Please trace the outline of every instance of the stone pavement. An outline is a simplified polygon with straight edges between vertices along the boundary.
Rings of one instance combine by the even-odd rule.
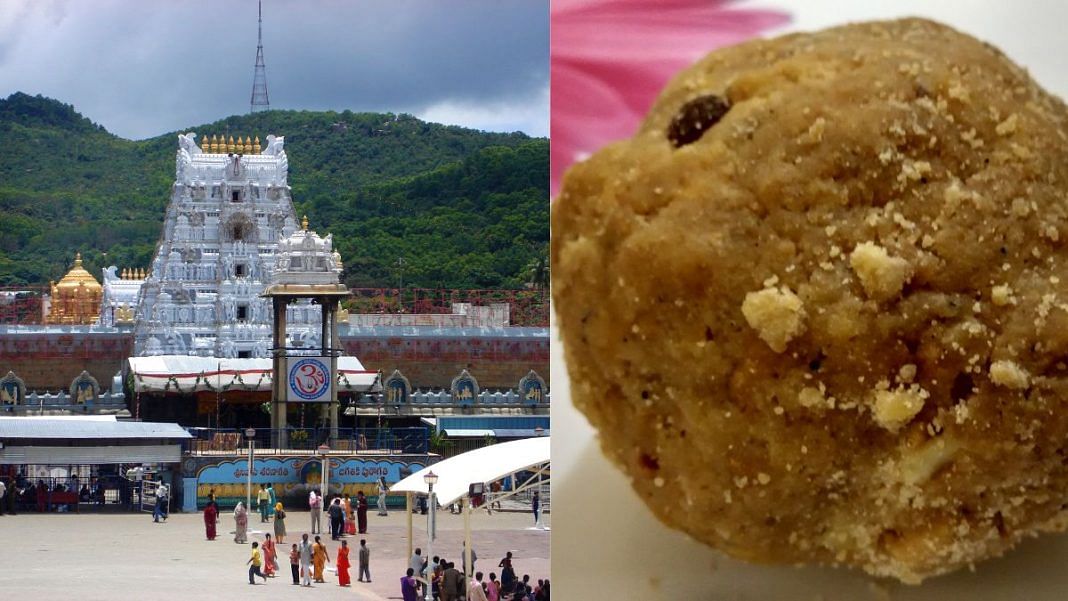
[[[335,573],[327,572],[327,582],[310,588],[291,586],[288,551],[310,524],[309,513],[297,511],[288,514],[285,553],[279,552],[280,573],[264,585],[248,586],[246,562],[250,555],[250,544],[238,545],[232,541],[233,513],[222,513],[216,541],[206,541],[202,514],[173,514],[166,523],[153,523],[150,514],[32,513],[0,516],[0,545],[4,549],[0,566],[0,599],[104,601],[146,599],[150,601],[272,598],[384,600],[400,599],[399,580],[408,565],[405,512],[392,510],[388,517],[378,517],[371,508],[368,534],[349,536],[352,588],[340,588]],[[549,560],[550,532],[533,530],[531,513],[474,512],[471,517],[473,546],[479,557],[474,566],[481,571],[501,573],[496,563],[511,549],[517,575],[529,574],[532,580],[551,578]],[[438,511],[438,537],[433,550],[461,566],[460,552],[463,535],[463,517]],[[361,535],[371,549],[371,584],[357,582],[357,551]],[[415,545],[426,550],[426,516],[413,515]],[[261,524],[256,514],[250,514],[250,529],[273,532],[273,524]],[[330,541],[328,531],[324,538],[334,559],[339,543]],[[551,517],[543,516],[543,522],[551,527]],[[262,542],[262,533],[249,538]]]

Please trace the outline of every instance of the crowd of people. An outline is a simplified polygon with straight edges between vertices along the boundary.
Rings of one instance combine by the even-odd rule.
[[[49,477],[34,481],[19,473],[11,476],[0,476],[3,493],[0,497],[0,514],[14,514],[19,510],[43,512],[50,511],[78,511],[80,506],[91,505],[120,505],[130,508],[141,500],[142,480],[113,474],[103,474],[91,477],[80,477],[76,473],[69,476]],[[159,491],[164,497],[160,505],[158,496],[152,519],[159,521],[169,513],[170,490],[169,485]]]
[[[20,507],[34,509],[40,512],[53,509],[57,511],[75,511],[79,503],[102,502],[103,494],[102,484],[93,484],[98,488],[91,490],[88,483],[80,483],[76,475],[65,482],[55,478],[51,485],[40,479],[35,484],[20,473],[18,476],[0,478],[0,515],[6,513],[14,516]]]
[[[476,571],[477,553],[471,549],[472,579],[465,580],[466,546],[460,550],[461,567],[443,557],[424,558],[421,548],[415,549],[405,575],[400,580],[402,598],[406,601],[419,601],[425,598],[428,583],[434,601],[549,601],[551,584],[548,579],[532,582],[529,575],[517,576],[511,550],[497,563],[500,573]],[[339,587],[351,586],[350,546],[344,536],[367,533],[368,500],[361,490],[353,500],[348,494],[335,495],[328,503],[317,489],[309,492],[310,532],[302,534],[300,541],[292,544],[288,554],[293,585],[309,586],[326,582],[324,571],[329,562],[334,561]],[[254,585],[258,576],[265,582],[280,573],[279,554],[284,554],[286,513],[282,503],[278,501],[270,484],[263,484],[256,497],[256,506],[263,524],[273,522],[274,535],[265,532],[262,542],[252,541],[251,555],[247,561],[249,584]],[[248,544],[248,509],[240,500],[234,510],[234,542],[240,544]],[[371,582],[370,563],[371,551],[366,539],[360,539],[356,555],[359,582]],[[219,510],[213,494],[209,494],[209,501],[203,512],[207,540],[216,540]],[[333,559],[322,539],[322,516],[325,505],[331,538],[341,542]],[[539,520],[540,504],[536,494],[532,503],[535,523]]]
[[[265,532],[263,542],[253,541],[251,556],[246,563],[249,567],[249,584],[255,584],[256,575],[265,579],[275,577],[280,569],[278,562],[278,545],[285,544],[286,530],[286,513],[282,503],[278,501],[271,483],[264,483],[257,494],[255,508],[260,513],[261,523],[273,523],[274,536]],[[311,586],[312,582],[325,583],[324,568],[331,559],[329,551],[320,536],[323,498],[317,489],[309,492],[309,501],[311,534],[304,533],[299,543],[293,543],[289,555],[293,585]],[[332,540],[341,540],[335,565],[340,586],[351,586],[348,541],[340,539],[349,534],[366,534],[368,502],[361,490],[354,501],[348,494],[333,497],[328,509]],[[206,538],[211,541],[216,540],[219,509],[213,490],[209,495],[203,514]],[[234,510],[234,543],[248,544],[248,509],[240,500]],[[361,539],[357,555],[360,582],[370,582],[370,550],[365,539]],[[161,512],[158,501],[156,512]],[[309,539],[314,535],[314,543]]]
[[[458,570],[455,563],[443,557],[434,556],[428,561],[422,554],[422,548],[416,548],[410,560],[405,576],[401,578],[401,593],[404,601],[416,601],[425,598],[427,582],[431,587],[431,597],[437,601],[550,601],[550,580],[537,580],[536,584],[531,584],[529,575],[524,574],[521,579],[517,578],[513,562],[513,554],[510,550],[498,564],[501,574],[499,580],[496,572],[490,572],[487,578],[482,571],[475,571],[478,556],[472,548],[471,555],[473,578],[465,583],[464,571]],[[461,552],[461,566],[466,560],[466,547]]]

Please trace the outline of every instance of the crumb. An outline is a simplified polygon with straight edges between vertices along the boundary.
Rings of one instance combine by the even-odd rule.
[[[907,388],[901,387],[891,390],[875,390],[875,396],[873,417],[878,424],[887,430],[894,431],[910,421],[923,407],[929,393],[917,385],[913,385]]]
[[[1011,360],[999,360],[991,363],[990,370],[990,375],[991,381],[1000,386],[1016,389],[1025,389],[1029,387],[1030,381],[1030,376],[1027,371]]]
[[[866,242],[857,245],[850,256],[850,264],[857,275],[866,293],[875,300],[889,300],[899,295],[904,285],[911,278],[911,269],[909,263],[903,259],[890,256],[884,248],[871,242]]]
[[[742,312],[747,322],[769,346],[774,351],[779,353],[784,352],[789,341],[804,331],[804,313],[802,300],[786,287],[780,287],[779,289],[767,288],[758,292],[751,292],[747,294],[742,306]]]

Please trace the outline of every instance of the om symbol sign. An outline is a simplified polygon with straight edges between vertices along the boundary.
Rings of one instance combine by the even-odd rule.
[[[316,358],[305,358],[291,364],[289,372],[289,388],[291,393],[305,400],[319,400],[329,392],[329,370],[323,361]]]

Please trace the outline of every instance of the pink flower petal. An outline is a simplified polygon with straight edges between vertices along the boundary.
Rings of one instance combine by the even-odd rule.
[[[554,116],[550,125],[552,182],[558,182],[567,166],[578,160],[582,160],[596,149],[610,141],[627,137],[642,115],[630,109],[617,90],[562,63],[553,67],[553,90],[551,98],[551,112]],[[555,118],[557,111],[566,112],[566,118]]]
[[[631,135],[641,118],[670,77],[682,68],[714,48],[739,42],[767,29],[784,23],[789,17],[779,12],[727,8],[729,0],[553,0],[551,12],[552,91],[551,114],[551,186],[553,196],[557,194],[561,175],[572,162],[589,154],[608,142]]]

